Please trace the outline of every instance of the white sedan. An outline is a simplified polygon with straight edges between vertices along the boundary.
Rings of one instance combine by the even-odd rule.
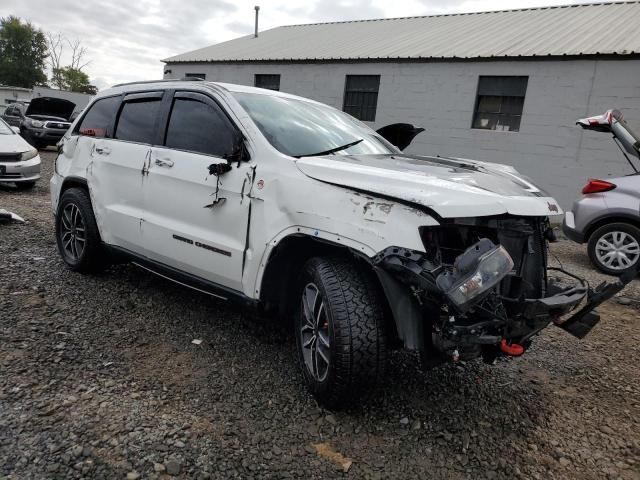
[[[40,177],[40,172],[41,160],[37,150],[20,136],[18,127],[11,127],[0,118],[0,183],[9,182],[13,182],[19,190],[25,190],[33,188],[36,182]]]

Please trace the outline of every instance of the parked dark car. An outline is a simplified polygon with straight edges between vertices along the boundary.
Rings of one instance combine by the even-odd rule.
[[[19,127],[21,136],[36,148],[43,148],[49,145],[54,145],[60,140],[71,124],[70,120],[75,108],[75,103],[62,99],[47,97],[39,97],[31,100],[28,105],[22,103],[9,106],[2,118],[10,125]]]
[[[9,125],[13,127],[19,127],[23,120],[25,116],[25,112],[29,104],[20,102],[18,103],[14,103],[6,107],[5,111],[2,114],[2,119]]]

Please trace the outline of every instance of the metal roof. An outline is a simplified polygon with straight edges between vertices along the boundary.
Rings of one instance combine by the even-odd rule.
[[[411,59],[461,59],[548,56],[574,56],[607,54],[626,55],[640,53],[640,1],[588,4],[483,12],[283,26],[260,32],[257,38],[250,35],[167,58],[165,62],[327,61]]]

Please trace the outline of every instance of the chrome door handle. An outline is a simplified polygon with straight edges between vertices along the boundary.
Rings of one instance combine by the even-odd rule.
[[[111,149],[105,146],[96,146],[95,149],[96,153],[97,153],[101,155],[106,155],[110,154],[111,150]]]
[[[155,164],[159,166],[170,168],[173,167],[174,163],[173,161],[167,158],[156,158],[155,160]]]

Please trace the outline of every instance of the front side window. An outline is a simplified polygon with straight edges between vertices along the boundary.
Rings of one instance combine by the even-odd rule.
[[[266,94],[235,92],[234,96],[249,115],[271,145],[284,154],[295,157],[312,156],[325,151],[338,155],[375,154],[387,154],[398,153],[398,150],[367,126],[352,117],[338,110],[319,103],[280,96]]]
[[[280,90],[280,74],[256,74],[255,77],[254,86],[260,88],[268,89],[276,91]]]
[[[182,98],[178,97],[174,99],[164,142],[166,147],[222,157],[233,152],[234,129],[220,108],[212,102],[200,101],[194,98]]]
[[[519,131],[528,79],[526,76],[480,76],[473,121],[472,128],[481,129],[507,131]]]
[[[119,95],[114,97],[109,97],[97,100],[89,109],[79,124],[76,130],[80,135],[92,136],[99,138],[113,138],[113,125],[121,100]]]
[[[115,133],[114,138],[129,141],[142,143],[153,144],[155,139],[156,127],[156,122],[160,113],[161,102],[159,98],[143,99],[130,101],[126,101],[122,107],[118,120]]]
[[[343,111],[351,115],[360,120],[374,122],[375,120],[380,79],[380,75],[347,75],[345,89]]]

